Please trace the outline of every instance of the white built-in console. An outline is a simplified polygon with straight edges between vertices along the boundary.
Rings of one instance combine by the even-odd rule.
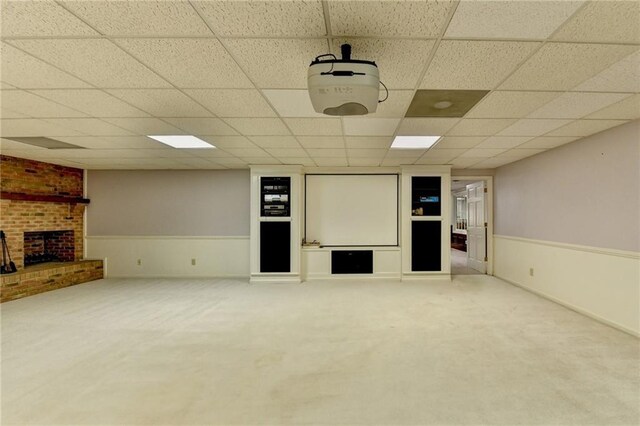
[[[251,166],[251,281],[304,281],[318,279],[379,278],[407,280],[450,277],[450,166],[417,166],[364,170],[352,168],[305,168],[294,166]]]

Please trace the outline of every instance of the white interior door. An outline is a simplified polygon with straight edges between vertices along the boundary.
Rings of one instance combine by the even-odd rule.
[[[486,225],[484,199],[485,201],[485,186],[483,181],[467,185],[467,205],[468,217],[467,240],[467,266],[482,273],[486,273]]]

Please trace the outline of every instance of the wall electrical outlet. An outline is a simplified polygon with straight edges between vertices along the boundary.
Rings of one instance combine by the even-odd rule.
[[[191,265],[194,266],[196,265],[196,260],[197,259],[193,258],[191,260]]]
[[[137,259],[137,265],[140,266],[141,266],[142,262],[141,263],[141,259]]]
[[[534,268],[530,268],[529,270],[529,274],[532,278],[534,275]]]

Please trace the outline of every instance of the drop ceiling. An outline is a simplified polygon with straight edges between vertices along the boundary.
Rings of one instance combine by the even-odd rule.
[[[0,146],[3,154],[89,169],[210,169],[245,168],[252,164],[299,164],[307,166],[393,166],[409,164],[450,164],[455,169],[496,168],[640,117],[640,1],[289,1],[2,1],[0,97]],[[390,96],[372,116],[329,118],[313,111],[306,90],[306,70],[313,57],[327,52],[338,53],[340,43],[352,43],[354,58],[376,60]],[[463,90],[489,92],[462,117],[405,117],[417,90]],[[145,137],[150,134],[192,134],[215,145],[217,149],[174,149]],[[395,135],[441,135],[445,136],[429,150],[389,150]],[[10,140],[16,138],[51,138],[83,148],[54,150]]]

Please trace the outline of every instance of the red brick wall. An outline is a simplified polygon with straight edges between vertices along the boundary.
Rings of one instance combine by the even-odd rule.
[[[17,201],[2,199],[0,203],[0,228],[5,231],[12,258],[20,270],[24,265],[23,237],[24,232],[47,231],[61,231],[72,230],[74,235],[74,260],[82,260],[83,252],[83,222],[84,204],[78,204],[43,202]],[[0,178],[2,191],[36,195],[57,195],[81,197],[83,193],[83,170],[66,167],[35,161],[4,156],[0,156]]]
[[[2,191],[35,195],[55,195],[79,197],[83,196],[83,170],[79,169],[30,160],[0,155],[0,172],[1,182],[0,187]]]

